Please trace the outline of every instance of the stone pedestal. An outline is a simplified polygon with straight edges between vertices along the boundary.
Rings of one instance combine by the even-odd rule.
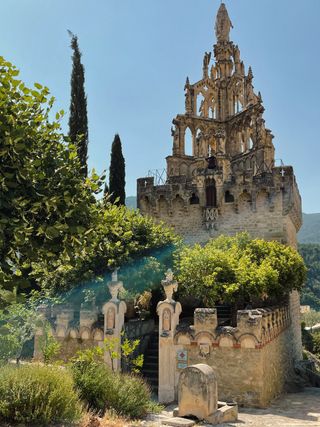
[[[218,402],[218,390],[217,381],[213,370],[209,365],[203,364],[197,364],[185,368],[180,375],[178,389],[178,409],[174,411],[174,415],[177,415],[181,417],[190,416],[196,417],[200,420],[204,420],[212,424],[236,421],[238,414],[238,409],[236,404],[228,404],[224,402]]]

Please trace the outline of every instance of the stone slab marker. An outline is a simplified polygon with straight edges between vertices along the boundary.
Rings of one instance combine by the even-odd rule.
[[[192,365],[184,369],[180,375],[178,387],[178,399],[179,407],[174,411],[174,415],[181,417],[190,416],[196,417],[200,420],[204,420],[212,424],[236,421],[238,416],[238,411],[237,404],[228,404],[224,402],[218,402],[218,387],[216,378],[213,370],[209,365],[203,364]]]
[[[203,364],[198,364],[185,368],[182,372],[179,379],[178,393],[179,409],[179,416],[186,416],[191,415],[195,416],[199,419],[206,419],[218,409],[218,392],[217,381],[213,370],[209,365]]]

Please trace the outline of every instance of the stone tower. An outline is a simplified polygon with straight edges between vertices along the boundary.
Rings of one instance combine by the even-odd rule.
[[[264,111],[261,94],[254,91],[252,68],[248,68],[247,73],[238,48],[229,38],[232,24],[225,6],[222,2],[216,17],[215,30],[217,41],[213,49],[214,59],[211,52],[206,52],[203,60],[202,79],[192,85],[187,77],[185,85],[185,113],[177,115],[173,122],[172,132],[173,142],[172,154],[166,158],[167,164],[166,180],[160,184],[152,177],[139,178],[137,184],[137,202],[142,214],[149,215],[170,225],[189,242],[204,242],[221,234],[233,234],[246,230],[253,236],[271,240],[276,240],[295,247],[297,243],[296,235],[302,224],[301,199],[292,166],[276,166],[272,132],[265,126]],[[294,291],[291,295],[290,306],[295,360],[301,357],[301,343],[298,293]],[[188,135],[190,135],[192,152],[187,152]]]
[[[232,24],[225,6],[221,4],[216,19],[215,30],[217,42],[214,46],[214,61],[211,52],[205,53],[203,61],[202,79],[192,85],[187,77],[185,88],[185,113],[177,115],[173,122],[172,132],[173,142],[172,155],[167,157],[167,178],[163,185],[156,185],[153,177],[138,178],[138,206],[143,214],[152,216],[169,224],[189,242],[204,242],[220,234],[233,234],[246,229],[251,235],[271,239],[275,239],[291,245],[296,245],[296,233],[301,225],[301,201],[292,167],[283,165],[276,167],[275,162],[273,136],[270,130],[266,128],[263,116],[264,109],[261,94],[256,94],[253,87],[253,74],[250,66],[247,73],[238,48],[229,38]],[[190,135],[192,152],[187,154],[186,148],[188,135]]]

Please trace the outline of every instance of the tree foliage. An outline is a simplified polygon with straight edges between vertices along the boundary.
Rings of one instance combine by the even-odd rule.
[[[120,138],[118,134],[116,134],[112,145],[111,152],[111,158],[109,176],[109,188],[110,198],[111,202],[116,203],[121,205],[125,205],[125,161],[122,152],[122,146]]]
[[[299,251],[303,258],[306,264],[308,270],[307,277],[306,285],[302,292],[301,300],[301,304],[310,305],[314,309],[320,311],[320,244],[299,244]]]
[[[244,302],[248,303],[257,300],[275,299],[279,301],[287,296],[292,289],[300,290],[304,282],[306,271],[302,258],[294,249],[274,241],[270,242],[259,239],[251,239],[248,234],[242,233],[234,237],[221,236],[203,246],[184,247],[177,253],[175,265],[182,294],[195,296],[201,299],[207,306],[214,305],[219,302]]]
[[[84,67],[81,61],[81,53],[79,49],[77,36],[76,36],[71,33],[71,47],[73,51],[72,62],[71,87],[70,118],[69,116],[69,135],[73,144],[77,146],[77,151],[81,166],[82,173],[86,177],[88,172],[87,168],[88,146],[88,129],[87,106],[87,100],[84,86],[85,80],[84,71]]]
[[[56,290],[69,288],[103,274],[112,268],[120,265],[135,257],[148,255],[154,248],[160,248],[174,241],[173,233],[161,225],[156,225],[152,220],[144,218],[137,213],[114,205],[107,201],[97,201],[96,194],[102,191],[103,179],[94,172],[84,180],[80,167],[76,146],[69,141],[61,132],[59,120],[64,112],[56,113],[56,121],[49,120],[54,99],[49,97],[49,90],[37,83],[33,89],[27,88],[22,81],[18,79],[18,69],[0,57],[0,184],[1,192],[0,215],[0,301],[14,301],[17,295],[36,288]]]

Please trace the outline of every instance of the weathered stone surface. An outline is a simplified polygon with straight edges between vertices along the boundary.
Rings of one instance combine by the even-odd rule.
[[[193,427],[191,426],[195,425],[195,421],[184,418],[178,417],[172,417],[174,418],[169,418],[165,420],[162,420],[161,423],[163,425],[175,427]]]
[[[213,369],[209,366],[205,364],[197,364],[185,368],[180,375],[178,387],[178,396],[179,416],[194,416],[201,420],[206,419],[217,410],[218,394],[217,381]]]
[[[172,155],[168,156],[166,179],[160,186],[154,177],[138,178],[138,206],[144,215],[149,215],[170,225],[190,243],[205,242],[222,234],[232,235],[245,230],[255,237],[278,241],[296,247],[296,234],[302,224],[301,199],[292,166],[276,166],[272,132],[265,126],[261,94],[254,92],[252,70],[245,71],[238,46],[228,39],[231,25],[225,6],[221,5],[217,16],[216,27],[218,39],[214,47],[214,62],[210,68],[211,53],[204,54],[202,79],[192,85],[188,78],[185,87],[185,113],[177,115],[173,122],[172,134],[173,140]],[[299,293],[293,292],[290,296],[290,332],[285,340],[290,349],[287,353],[291,365],[302,358],[302,351],[299,306]],[[267,393],[260,391],[261,372],[255,377],[254,370],[248,363],[248,356],[236,357],[237,363],[249,372],[249,378],[245,378],[247,389],[247,402],[259,402],[261,396],[276,394],[280,383],[284,383],[282,373],[280,382],[275,379],[270,382],[278,386]],[[255,343],[248,335],[241,344],[241,351],[255,351]],[[226,335],[221,340],[220,346],[227,350],[236,344]],[[208,356],[209,338],[202,343],[202,357]],[[283,372],[289,365],[275,354],[273,359],[284,364],[278,369]],[[187,152],[188,133],[190,137],[191,151]],[[261,352],[252,357],[258,358],[261,371]],[[252,389],[251,384],[253,380],[257,377],[257,386]],[[202,328],[195,320],[195,330]],[[220,386],[230,387],[219,379]],[[231,370],[235,369],[230,359]],[[281,345],[275,352],[283,350]],[[275,370],[266,367],[267,372]],[[211,332],[208,324],[206,330]]]

